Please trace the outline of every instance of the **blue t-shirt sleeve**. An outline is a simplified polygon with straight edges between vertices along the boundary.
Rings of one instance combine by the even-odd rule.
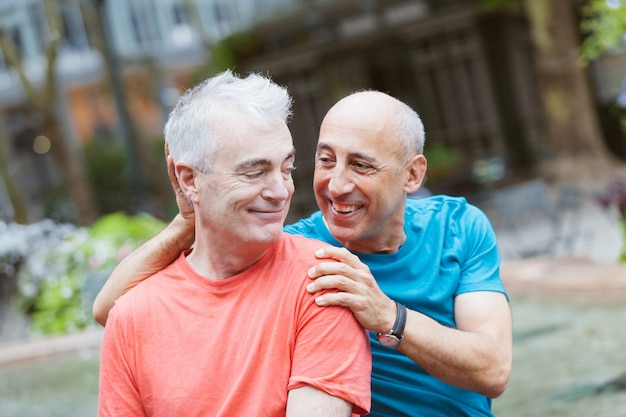
[[[500,256],[495,233],[486,215],[480,210],[474,206],[468,204],[466,215],[460,219],[463,240],[465,241],[461,274],[457,295],[462,293],[478,291],[492,291],[506,293],[500,277]]]

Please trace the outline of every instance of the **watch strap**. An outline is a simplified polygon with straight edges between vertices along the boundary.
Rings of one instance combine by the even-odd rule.
[[[395,336],[401,341],[404,336],[404,330],[406,325],[407,317],[407,310],[405,306],[401,304],[396,301],[397,309],[397,316],[390,334]]]
[[[407,310],[405,306],[401,304],[396,301],[397,311],[396,318],[394,322],[393,327],[388,333],[378,333],[376,338],[379,342],[385,346],[397,348],[400,344],[403,338],[407,317]]]

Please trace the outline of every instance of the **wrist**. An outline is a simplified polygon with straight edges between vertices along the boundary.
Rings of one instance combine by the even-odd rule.
[[[181,250],[191,247],[195,239],[195,222],[184,217],[179,212],[172,220],[168,227],[169,231],[172,235],[172,239]]]
[[[395,301],[397,308],[395,321],[392,327],[388,332],[384,332],[378,333],[376,338],[378,342],[385,346],[396,348],[399,346],[404,336],[404,330],[406,325],[407,317],[407,310],[405,306]]]

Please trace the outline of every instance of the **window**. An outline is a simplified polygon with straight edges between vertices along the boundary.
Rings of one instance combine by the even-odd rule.
[[[62,22],[62,32],[64,43],[64,45],[73,49],[89,49],[89,42],[80,9],[76,2],[60,1],[59,4],[59,9]]]

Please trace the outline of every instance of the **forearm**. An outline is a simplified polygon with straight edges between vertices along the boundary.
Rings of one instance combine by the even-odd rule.
[[[93,315],[97,322],[104,326],[107,320],[109,311],[113,306],[116,299],[146,278],[163,269],[176,259],[182,251],[190,247],[194,240],[194,233],[193,226],[178,214],[167,227],[157,235],[149,240],[123,259],[113,271],[95,299],[93,306]]]
[[[474,391],[491,398],[499,397],[505,389],[510,375],[512,358],[512,351],[505,332],[500,336],[489,332],[467,331],[447,327],[418,312],[409,311],[403,340],[398,350],[413,360],[434,377],[454,386]]]

